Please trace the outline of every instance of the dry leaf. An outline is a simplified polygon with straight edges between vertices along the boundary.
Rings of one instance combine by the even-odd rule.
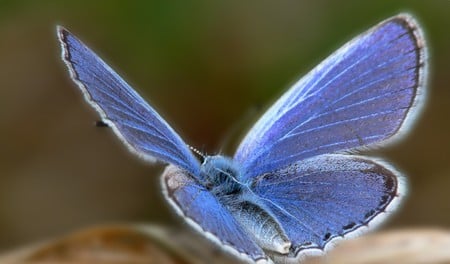
[[[62,238],[14,251],[0,257],[0,263],[11,263],[48,264],[56,263],[63,264],[81,263],[90,264],[150,264],[154,263],[163,264],[212,263],[237,263],[236,259],[230,256],[204,238],[189,229],[177,229],[152,225],[111,225],[91,228],[79,231]],[[398,264],[407,263],[450,263],[450,231],[435,229],[410,229],[406,230],[381,232],[342,242],[326,255],[318,257],[312,257],[304,260],[302,264],[341,263],[345,264],[368,263],[372,264],[383,263],[394,263]]]

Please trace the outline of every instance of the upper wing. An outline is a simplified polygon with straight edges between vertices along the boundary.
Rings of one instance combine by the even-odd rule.
[[[414,117],[410,110],[417,104],[418,96],[423,93],[425,48],[424,40],[416,22],[408,15],[400,15],[387,20],[349,42],[324,61],[299,81],[272,106],[251,129],[238,148],[234,158],[242,164],[245,177],[250,178],[282,167],[299,160],[321,154],[374,145],[394,136]]]
[[[211,193],[189,176],[179,169],[173,166],[168,166],[162,177],[162,182],[164,193],[166,198],[174,207],[177,211],[187,219],[189,223],[202,232],[209,238],[218,243],[225,246],[232,253],[247,260],[251,259],[252,263],[257,262],[267,262],[267,257],[260,247],[252,240],[248,236],[232,215]]]
[[[104,122],[111,126],[120,139],[135,153],[142,157],[151,160],[158,159],[179,166],[194,175],[199,175],[199,164],[187,146],[169,125],[161,118],[159,114],[142,99],[123,79],[92,51],[73,35],[62,27],[58,27],[57,31],[62,50],[62,57],[70,71],[71,77],[83,92],[86,100],[99,112]]]
[[[381,222],[382,218],[398,206],[400,199],[405,195],[406,189],[405,183],[398,173],[388,165],[381,162],[358,156],[339,154],[329,154],[313,157],[293,164],[283,169],[262,175],[254,178],[252,189],[256,194],[262,198],[262,203],[268,207],[285,231],[287,236],[292,242],[290,257],[297,257],[312,250],[325,250],[327,245],[335,238],[347,237],[363,232]]]

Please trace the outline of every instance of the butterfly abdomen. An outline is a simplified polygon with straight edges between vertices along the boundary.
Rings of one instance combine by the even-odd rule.
[[[291,242],[280,225],[267,211],[257,204],[250,201],[243,200],[239,203],[228,206],[227,207],[235,218],[249,235],[253,237],[257,244],[263,249],[283,254],[287,254],[291,247]]]

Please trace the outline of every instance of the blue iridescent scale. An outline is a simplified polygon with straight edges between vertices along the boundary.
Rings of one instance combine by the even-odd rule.
[[[393,166],[381,159],[360,155],[360,151],[390,144],[399,140],[410,130],[424,104],[427,63],[426,43],[418,23],[409,14],[400,14],[384,21],[355,38],[336,51],[296,83],[268,109],[244,137],[233,157],[207,156],[200,162],[181,138],[158,113],[111,68],[90,49],[66,29],[58,26],[57,33],[62,49],[62,58],[69,70],[71,77],[83,93],[86,100],[100,115],[103,123],[109,126],[130,151],[148,161],[159,161],[168,164],[161,178],[164,197],[188,223],[229,252],[248,262],[298,262],[304,256],[328,250],[339,239],[357,236],[379,225],[395,209],[406,194],[406,180]]]

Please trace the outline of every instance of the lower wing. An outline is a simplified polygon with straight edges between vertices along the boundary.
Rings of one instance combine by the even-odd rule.
[[[267,173],[255,178],[252,187],[253,191],[262,198],[262,202],[271,212],[283,228],[292,243],[292,247],[289,256],[294,258],[314,250],[326,250],[328,244],[336,238],[349,237],[357,235],[375,226],[396,206],[407,190],[400,174],[382,162],[359,156],[335,154],[314,157],[294,164],[272,173]]]

